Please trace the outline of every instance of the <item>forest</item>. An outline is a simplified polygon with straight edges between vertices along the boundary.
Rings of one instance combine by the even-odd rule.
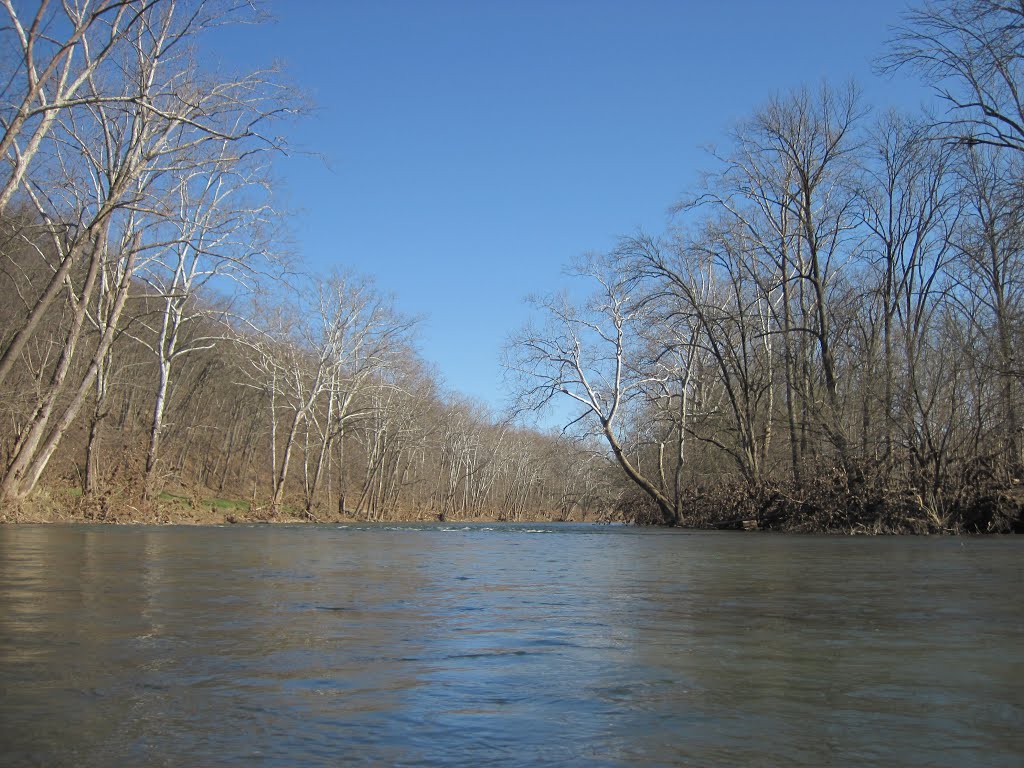
[[[1024,532],[1024,150],[1024,6],[999,0],[940,0],[908,11],[878,68],[915,71],[939,98],[935,113],[873,110],[854,84],[810,84],[772,95],[722,138],[692,194],[676,203],[663,233],[625,233],[609,252],[579,257],[569,269],[581,291],[536,295],[534,323],[511,333],[503,353],[513,402],[503,414],[452,392],[417,349],[417,324],[367,276],[343,269],[314,275],[287,246],[286,218],[274,193],[273,164],[288,161],[288,125],[313,116],[278,69],[228,74],[203,67],[202,41],[216,27],[261,21],[259,6],[193,0],[85,0],[17,5],[3,0],[0,117],[0,520],[181,521],[585,520],[700,527],[875,533]],[[563,429],[541,430],[530,417],[553,405],[572,409]]]

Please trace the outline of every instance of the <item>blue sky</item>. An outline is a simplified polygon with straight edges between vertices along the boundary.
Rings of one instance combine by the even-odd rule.
[[[292,142],[327,159],[291,158],[277,165],[285,205],[298,212],[291,225],[296,247],[314,272],[337,265],[372,274],[405,313],[423,315],[420,349],[450,388],[499,408],[503,400],[500,349],[507,335],[528,319],[524,296],[564,286],[563,265],[580,253],[610,249],[617,236],[642,228],[656,233],[666,225],[666,209],[693,187],[700,170],[710,165],[705,146],[725,143],[727,130],[775,93],[805,84],[856,79],[871,105],[916,108],[928,95],[910,76],[891,79],[872,75],[872,66],[905,5],[901,0],[776,0],[706,0],[279,0],[270,4],[278,20],[264,27],[236,29],[218,38],[218,55],[235,67],[282,61],[291,79],[308,93],[318,110],[293,130]]]

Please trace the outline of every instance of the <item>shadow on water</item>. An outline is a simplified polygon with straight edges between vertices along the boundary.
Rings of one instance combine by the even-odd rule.
[[[214,528],[13,527],[0,529],[0,739],[3,765],[343,765],[1018,766],[1024,758],[1024,546],[1015,539],[863,539],[648,531],[619,527],[438,525]]]

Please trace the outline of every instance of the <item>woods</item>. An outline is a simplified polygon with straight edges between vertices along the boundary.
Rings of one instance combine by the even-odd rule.
[[[498,414],[449,390],[417,349],[417,322],[369,278],[341,267],[316,274],[286,250],[288,220],[274,191],[273,163],[286,161],[288,125],[307,105],[277,69],[236,73],[204,65],[204,40],[220,26],[261,22],[258,5],[190,0],[85,0],[20,4],[4,0],[0,160],[0,515],[29,503],[53,504],[87,519],[158,518],[171,506],[251,519],[419,518],[612,519],[662,524],[885,532],[1020,531],[1024,506],[1024,109],[1020,100],[1024,10],[995,0],[943,0],[910,12],[881,67],[918,71],[949,109],[936,114],[874,111],[854,85],[804,85],[774,95],[732,129],[691,194],[676,203],[666,232],[626,234],[609,252],[578,259],[571,272],[591,293],[537,294],[537,321],[511,337],[504,355],[515,399],[510,414]],[[522,417],[556,403],[573,409],[563,431],[529,428]]]
[[[801,87],[770,98],[732,132],[691,198],[677,204],[671,226],[663,235],[626,235],[611,252],[591,259],[581,274],[594,293],[584,302],[540,301],[548,325],[515,338],[512,363],[528,407],[562,395],[582,404],[579,425],[605,438],[624,471],[642,492],[637,503],[656,522],[881,532],[1009,531],[1024,525],[1024,461],[1020,415],[1024,390],[1018,351],[1024,346],[1024,259],[1021,222],[1024,203],[1019,100],[1024,12],[1015,5],[983,1],[931,3],[908,17],[911,26],[899,32],[888,66],[918,66],[952,109],[945,116],[871,112],[854,86]]]
[[[6,51],[3,99],[2,277],[3,317],[0,327],[0,409],[3,413],[0,506],[13,510],[45,489],[44,500],[94,518],[154,516],[169,497],[230,498],[240,517],[274,518],[348,513],[374,519],[416,514],[521,516],[582,514],[593,492],[579,492],[575,457],[583,450],[512,426],[446,392],[414,349],[414,319],[403,317],[369,278],[340,271],[314,277],[283,253],[281,211],[273,193],[271,161],[287,153],[286,122],[305,107],[278,70],[232,73],[204,67],[201,49],[208,34],[222,26],[258,23],[264,14],[256,4],[170,0],[41,2],[31,11],[7,0],[2,35]]]

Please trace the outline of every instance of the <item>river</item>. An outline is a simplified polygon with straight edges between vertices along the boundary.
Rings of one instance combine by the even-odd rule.
[[[855,538],[695,532],[575,525],[184,527],[10,526],[0,528],[0,765],[19,766],[1019,766],[1024,765],[1024,538]]]

